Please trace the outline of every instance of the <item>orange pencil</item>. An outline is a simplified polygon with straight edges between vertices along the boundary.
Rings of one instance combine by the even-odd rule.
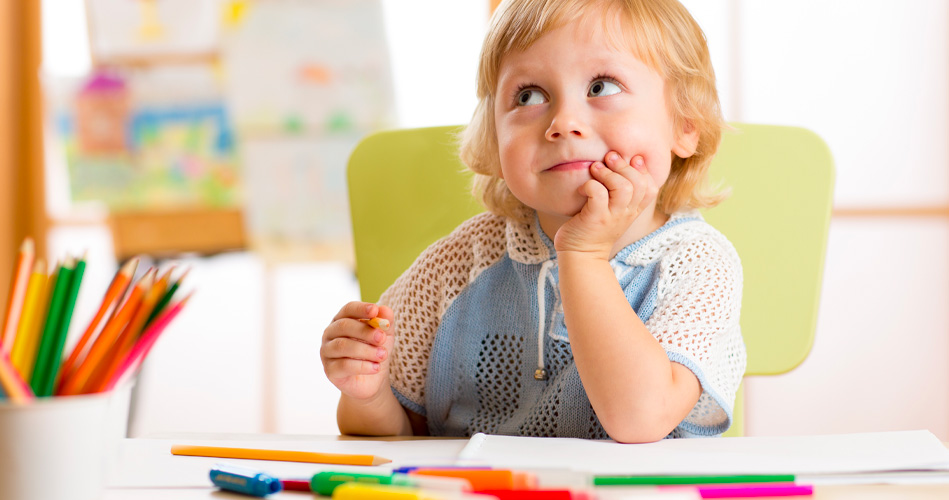
[[[59,373],[60,380],[57,381],[57,394],[61,388],[63,380],[71,376],[80,362],[80,357],[84,356],[87,343],[92,339],[98,328],[99,324],[111,309],[118,309],[119,298],[124,294],[130,283],[140,259],[135,258],[126,263],[114,277],[96,314],[62,366]]]
[[[73,395],[82,393],[98,365],[102,363],[106,354],[122,330],[131,319],[139,306],[147,288],[152,282],[155,270],[150,270],[132,289],[127,299],[118,311],[103,328],[100,334],[93,343],[87,355],[69,377],[63,379],[60,395]]]
[[[100,366],[96,369],[87,386],[89,392],[101,392],[105,390],[109,380],[132,348],[136,341],[140,337],[147,320],[167,289],[169,273],[166,273],[146,292],[140,305],[134,315],[108,353]]]
[[[34,365],[46,304],[46,290],[48,278],[45,260],[39,256],[35,261],[33,269],[28,285],[22,313],[11,353],[11,360],[20,375],[26,380],[30,380]]]
[[[4,354],[9,354],[12,348],[18,327],[34,258],[34,244],[32,239],[27,237],[21,246],[11,283],[3,328],[0,332],[0,349]]]

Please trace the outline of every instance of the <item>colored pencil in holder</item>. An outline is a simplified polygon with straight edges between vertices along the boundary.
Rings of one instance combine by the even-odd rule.
[[[78,365],[86,355],[91,341],[101,331],[100,324],[109,313],[118,309],[120,300],[128,288],[140,259],[135,258],[127,262],[115,275],[96,314],[73,349],[61,368],[57,383],[57,393],[61,393],[63,380],[73,374]]]
[[[39,339],[44,317],[47,310],[47,285],[49,280],[45,260],[40,257],[35,259],[33,270],[28,285],[22,313],[11,353],[11,360],[21,377],[25,380],[30,380],[35,362]]]
[[[95,340],[88,353],[72,374],[64,378],[60,395],[72,395],[85,393],[88,389],[88,385],[98,366],[102,363],[111,347],[127,324],[131,320],[154,276],[154,270],[149,270],[147,274],[133,286],[128,298],[104,327],[101,333]]]
[[[26,238],[20,248],[12,277],[4,321],[0,333],[0,350],[7,355],[11,352],[18,327],[33,265],[34,255],[34,245],[31,238]]]

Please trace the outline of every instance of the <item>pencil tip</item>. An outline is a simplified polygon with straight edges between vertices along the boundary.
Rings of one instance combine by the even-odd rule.
[[[33,239],[30,237],[26,237],[23,242],[20,248],[21,252],[28,253],[33,253],[35,250],[35,245]]]

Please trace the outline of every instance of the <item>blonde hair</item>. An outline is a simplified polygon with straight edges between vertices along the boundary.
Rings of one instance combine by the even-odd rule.
[[[500,160],[494,116],[494,100],[502,58],[509,52],[525,50],[545,34],[580,18],[594,9],[601,9],[604,31],[617,46],[628,46],[637,57],[664,78],[666,96],[677,135],[688,124],[700,133],[696,152],[688,158],[673,157],[669,178],[659,191],[656,208],[669,215],[685,207],[702,208],[714,206],[727,196],[707,186],[708,167],[718,148],[725,123],[721,112],[713,69],[704,34],[687,10],[676,0],[511,0],[502,2],[493,16],[482,47],[477,82],[478,103],[470,123],[460,134],[460,158],[475,174],[473,190],[491,212],[517,219],[524,219],[524,206],[511,192],[500,175]],[[620,18],[622,28],[618,34],[612,20]]]

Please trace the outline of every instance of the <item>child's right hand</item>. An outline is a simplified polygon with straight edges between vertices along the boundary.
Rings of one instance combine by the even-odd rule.
[[[390,330],[393,319],[393,312],[388,307],[362,302],[350,302],[341,308],[331,323],[324,331],[320,353],[325,372],[329,380],[345,395],[355,399],[368,399],[378,395],[383,390],[389,391],[388,371],[389,358],[394,342],[394,336],[386,330]],[[375,328],[364,322],[375,317],[388,320],[390,326],[385,330]]]

